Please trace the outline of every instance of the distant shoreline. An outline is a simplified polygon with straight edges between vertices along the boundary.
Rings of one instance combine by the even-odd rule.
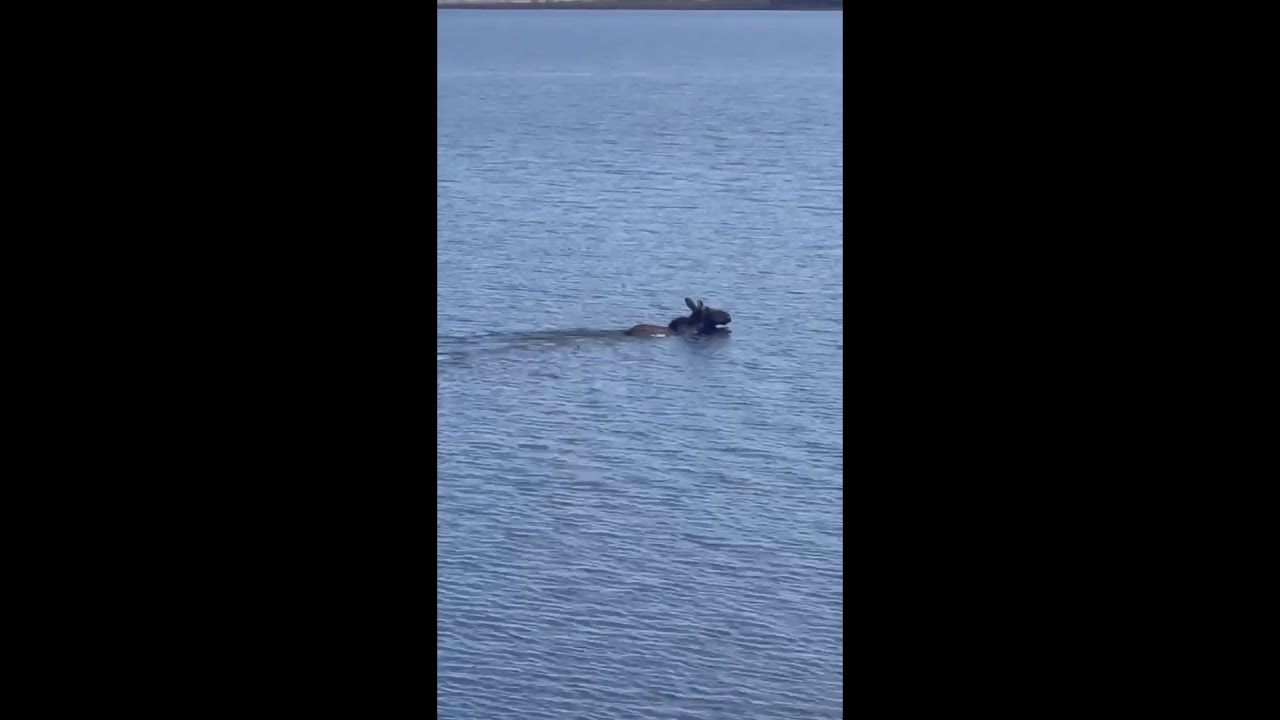
[[[498,9],[507,10],[695,10],[705,11],[722,10],[843,11],[843,0],[561,0],[518,2],[496,0],[480,2],[460,2],[456,0],[437,0],[437,10],[469,9],[482,10]]]

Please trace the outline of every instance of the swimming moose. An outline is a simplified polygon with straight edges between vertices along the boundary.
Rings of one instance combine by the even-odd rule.
[[[728,312],[706,306],[701,300],[696,303],[690,298],[685,298],[685,302],[692,312],[688,317],[677,317],[666,326],[643,324],[637,325],[626,331],[626,335],[640,337],[663,337],[671,335],[707,335],[719,333],[727,333],[730,329],[718,326],[730,324],[731,318]]]

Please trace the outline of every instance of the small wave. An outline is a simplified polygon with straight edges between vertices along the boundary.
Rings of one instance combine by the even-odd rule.
[[[489,355],[532,350],[541,351],[559,348],[576,349],[586,344],[608,344],[628,339],[622,329],[570,329],[517,332],[486,333],[464,336],[439,336],[437,340],[437,358],[439,362],[454,362],[481,355]]]

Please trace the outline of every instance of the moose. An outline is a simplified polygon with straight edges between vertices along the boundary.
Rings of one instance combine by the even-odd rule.
[[[685,298],[685,302],[692,312],[688,317],[676,317],[666,326],[643,324],[637,325],[624,332],[626,335],[640,337],[663,337],[673,335],[708,335],[728,332],[728,328],[719,327],[731,323],[731,318],[728,312],[706,306],[701,299],[695,303],[691,298]]]

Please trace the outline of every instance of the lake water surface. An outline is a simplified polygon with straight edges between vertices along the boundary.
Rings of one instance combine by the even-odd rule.
[[[836,718],[842,711],[842,206],[842,12],[438,11],[438,366],[438,710],[445,720],[565,718]],[[620,330],[687,314],[686,295],[733,313],[728,337],[629,339]]]

